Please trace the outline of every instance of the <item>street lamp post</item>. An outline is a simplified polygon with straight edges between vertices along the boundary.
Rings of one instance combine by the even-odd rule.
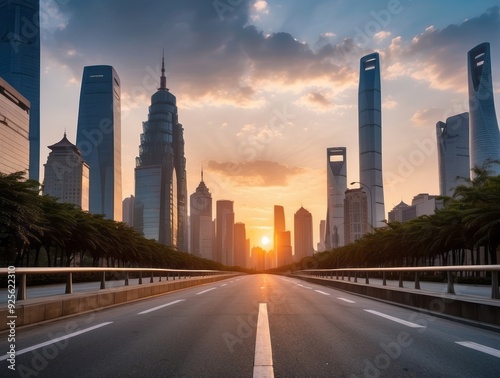
[[[374,231],[375,227],[374,228],[373,216],[374,210],[372,193],[370,187],[363,183],[358,181],[359,182],[351,182],[350,185],[359,184],[362,186],[363,186],[368,189],[370,196],[370,224],[372,228],[372,232]]]

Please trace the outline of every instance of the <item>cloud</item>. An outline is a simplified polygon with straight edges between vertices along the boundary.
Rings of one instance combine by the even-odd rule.
[[[384,99],[382,105],[384,110],[385,109],[390,110],[394,109],[398,107],[398,103],[393,97],[389,95]]]
[[[320,86],[324,88],[331,87],[337,94],[357,84],[357,70],[351,68],[352,57],[360,51],[349,38],[337,44],[328,43],[317,49],[297,40],[288,32],[264,33],[251,24],[251,13],[265,14],[270,9],[266,1],[240,1],[228,6],[222,14],[210,0],[187,0],[180,2],[151,2],[145,5],[133,0],[88,0],[84,2],[66,2],[53,11],[65,20],[65,27],[53,31],[46,42],[46,53],[70,67],[76,76],[80,76],[84,65],[105,64],[113,65],[122,79],[122,89],[133,94],[131,88],[144,88],[144,92],[151,93],[150,85],[144,87],[144,77],[157,85],[158,77],[151,77],[152,66],[157,73],[162,48],[165,47],[166,68],[168,73],[167,84],[173,93],[179,94],[184,106],[233,106],[249,108],[261,108],[266,101],[262,94],[279,91],[300,93],[305,87]],[[324,38],[333,38],[333,33],[325,33]]]
[[[438,120],[443,119],[444,112],[442,109],[432,108],[425,109],[419,109],[415,112],[411,118],[411,121],[415,124],[419,126],[424,126],[435,125]]]
[[[386,31],[381,31],[375,34],[374,35],[374,39],[377,41],[382,41],[389,37],[391,34],[390,32]]]
[[[271,161],[259,160],[248,162],[221,162],[210,160],[206,166],[207,170],[214,174],[217,174],[229,179],[237,186],[259,186],[263,187],[276,186],[287,186],[289,179],[305,172],[305,168],[293,167],[289,167],[286,165]]]
[[[427,82],[430,87],[439,90],[450,90],[466,94],[467,88],[466,74],[467,70],[466,58],[468,50],[480,43],[490,40],[493,36],[500,35],[500,8],[496,6],[489,9],[479,16],[468,19],[459,24],[451,24],[441,30],[432,25],[426,28],[424,32],[413,37],[411,41],[406,42],[399,36],[393,39],[390,46],[382,52],[384,60],[388,62],[384,74],[385,79],[393,79],[402,76],[409,76],[418,81]]]

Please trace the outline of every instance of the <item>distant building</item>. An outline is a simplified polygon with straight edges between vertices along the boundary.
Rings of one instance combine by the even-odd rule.
[[[332,148],[327,148],[327,215],[326,220],[325,249],[330,250],[344,245],[344,232],[340,229],[344,222],[344,198],[347,187],[347,177],[346,172],[347,168],[346,157],[346,147],[334,147]],[[296,249],[295,254],[297,253]]]
[[[0,172],[6,174],[13,173],[19,171],[29,171],[30,144],[29,139],[29,122],[30,102],[0,76]]]
[[[294,241],[295,261],[299,261],[303,258],[314,254],[313,241],[313,229],[312,214],[308,211],[302,207],[294,214]]]
[[[216,238],[215,261],[216,261],[224,265],[230,266],[234,265],[234,218],[233,201],[225,200],[218,200],[216,203]]]
[[[412,200],[412,205],[407,207],[402,210],[402,214],[403,222],[425,215],[433,215],[435,211],[443,208],[443,200],[434,195],[430,195],[426,193],[422,193],[415,196]]]
[[[283,206],[274,205],[274,234],[273,247],[275,260],[272,266],[274,268],[283,265],[284,261],[285,261],[284,256],[280,256],[280,248],[282,241],[280,238],[280,234],[285,231],[285,219],[284,210]]]
[[[326,222],[325,220],[321,220],[320,222],[319,229],[319,241],[317,244],[317,248],[318,252],[322,252],[325,251],[325,238]]]
[[[344,210],[344,220],[345,224],[344,228],[345,242],[347,244],[352,243],[357,240],[370,231],[368,220],[368,202],[366,192],[361,189],[349,189],[345,191]]]
[[[253,263],[253,267],[251,267],[257,271],[264,271],[266,268],[266,252],[260,247],[253,247],[251,250],[252,259]]]
[[[122,221],[122,187],[121,164],[121,99],[120,80],[113,67],[104,65],[84,67],[80,96],[77,131],[77,145],[83,157],[90,167],[90,196],[89,211],[94,214],[104,214],[105,218]]]
[[[386,226],[382,221],[386,218],[385,212],[382,169],[382,136],[381,113],[381,94],[380,71],[380,61],[378,53],[373,53],[360,58],[360,73],[358,95],[359,142],[359,154],[360,182],[368,187],[369,202],[368,211],[368,216],[369,222],[374,228]]]
[[[470,176],[469,136],[469,113],[463,113],[447,118],[445,123],[440,121],[436,124],[439,176],[440,196],[453,196],[454,188],[459,185],[465,184],[464,178],[467,180]]]
[[[277,251],[278,257],[277,267],[285,265],[291,264],[293,259],[292,256],[291,235],[291,231],[280,231],[277,236],[279,243],[279,247]]]
[[[468,71],[469,108],[470,118],[470,164],[471,168],[478,167],[480,168],[486,163],[493,160],[500,161],[500,133],[494,103],[494,93],[492,79],[490,49],[490,43],[482,43],[470,50],[467,57]],[[487,168],[496,175],[500,175],[500,164],[496,163]]]
[[[48,147],[51,151],[48,156],[47,161],[45,165],[43,189],[43,194],[57,198],[57,202],[75,204],[85,211],[89,211],[89,166],[84,160],[78,148],[68,140],[65,132],[63,138],[57,143]]]
[[[201,180],[196,190],[190,197],[190,253],[206,259],[213,259],[213,234],[212,211],[212,197],[207,186],[206,185],[203,180],[203,170],[201,176]]]
[[[402,201],[392,209],[388,214],[388,221],[391,222],[403,222],[403,216],[404,210],[408,208],[410,206]]]
[[[30,113],[29,122],[29,166],[24,166],[24,160],[19,161],[23,171],[29,169],[29,178],[36,181],[40,181],[39,177],[40,163],[40,4],[40,0],[9,0],[0,2],[0,76],[6,81],[29,102]],[[23,150],[20,155],[24,154],[24,141],[18,140],[15,145],[19,145]],[[23,130],[19,135],[19,139],[24,139],[26,135]],[[0,149],[2,155],[7,150]],[[0,114],[0,124],[3,122]]]
[[[241,267],[246,267],[247,261],[246,255],[247,245],[246,232],[245,228],[245,224],[239,222],[234,224],[234,265]]]
[[[128,226],[133,227],[134,221],[134,216],[135,198],[132,194],[130,197],[125,198],[122,202],[122,221],[128,225]]]

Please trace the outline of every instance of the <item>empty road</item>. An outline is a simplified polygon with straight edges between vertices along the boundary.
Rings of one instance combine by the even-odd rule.
[[[0,334],[0,376],[43,377],[326,377],[500,377],[500,334],[487,330],[425,314],[291,278],[263,274],[237,277],[107,309],[30,327],[15,329],[15,370],[8,369],[13,363],[6,358],[10,347],[7,333]],[[440,303],[438,299],[434,307],[439,311]]]

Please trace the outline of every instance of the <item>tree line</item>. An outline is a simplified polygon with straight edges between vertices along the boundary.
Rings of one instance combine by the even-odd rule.
[[[29,266],[72,266],[76,260],[83,266],[108,266],[169,268],[188,269],[224,269],[222,265],[213,261],[200,258],[174,249],[145,238],[135,230],[124,223],[106,219],[101,215],[83,211],[76,205],[58,202],[55,198],[39,194],[40,186],[38,182],[24,179],[24,171],[10,174],[0,173],[0,250],[2,265]]]
[[[466,179],[467,183],[456,187],[452,197],[442,197],[445,206],[431,215],[426,215],[404,222],[389,222],[386,227],[378,228],[353,243],[303,259],[299,262],[280,269],[285,270],[384,267],[479,264],[498,264],[498,249],[500,242],[500,176],[491,176],[486,168],[473,168],[473,180]]]

